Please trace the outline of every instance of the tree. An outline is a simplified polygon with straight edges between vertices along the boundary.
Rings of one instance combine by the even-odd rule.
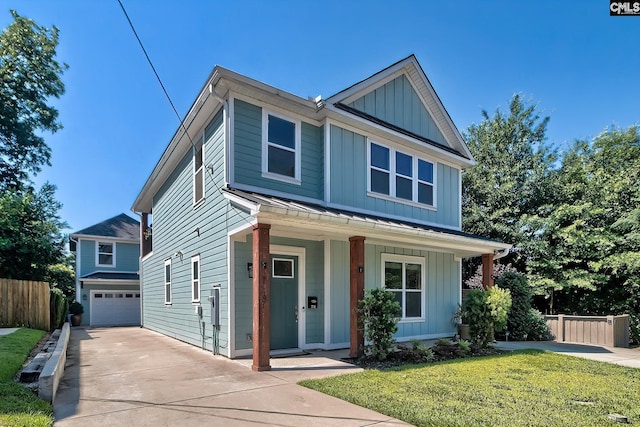
[[[632,337],[635,342],[640,342],[640,132],[636,125],[625,130],[613,128],[602,133],[591,142],[579,141],[564,155],[554,189],[554,209],[545,214],[532,217],[530,222],[536,224],[535,240],[548,242],[547,249],[529,265],[538,293],[546,293],[554,311],[584,315],[631,314]]]
[[[52,97],[58,98],[65,92],[61,76],[68,65],[61,64],[55,59],[58,42],[58,30],[55,26],[49,29],[38,25],[32,20],[22,17],[12,10],[14,22],[0,33],[0,190],[20,188],[29,181],[29,173],[36,174],[41,170],[41,166],[50,164],[50,149],[38,132],[43,131],[55,132],[63,126],[57,121],[58,111],[46,102]]]
[[[520,271],[525,271],[526,261],[532,252],[531,235],[536,231],[525,223],[526,216],[549,210],[548,202],[553,174],[553,166],[556,156],[546,143],[546,128],[550,117],[540,118],[535,106],[524,101],[516,93],[511,100],[507,115],[498,109],[492,118],[482,110],[483,121],[479,124],[472,124],[465,133],[465,138],[477,164],[463,173],[462,216],[465,231],[514,245],[514,249],[504,262],[511,263]],[[475,270],[475,265],[469,265],[464,276],[469,277]]]
[[[0,195],[0,277],[11,279],[49,281],[55,274],[51,267],[65,262],[64,239],[61,230],[67,226],[58,216],[58,211],[61,205],[54,198],[55,186],[47,183],[37,192],[31,189],[25,191],[9,190]]]

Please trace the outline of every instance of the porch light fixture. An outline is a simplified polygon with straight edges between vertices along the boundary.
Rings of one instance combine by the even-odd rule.
[[[247,263],[247,267],[248,275],[249,278],[253,278],[253,264],[251,263]]]

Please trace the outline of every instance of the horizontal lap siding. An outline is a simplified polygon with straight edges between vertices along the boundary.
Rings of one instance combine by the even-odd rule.
[[[140,249],[138,244],[116,242],[115,246],[116,258],[115,266],[96,266],[96,240],[79,240],[78,251],[80,258],[80,277],[99,271],[138,272],[139,268],[139,259]]]
[[[323,129],[305,122],[301,123],[301,185],[296,185],[262,177],[262,108],[237,99],[234,102],[234,136],[235,140],[233,145],[234,155],[234,178],[236,183],[260,187],[270,190],[279,191],[319,200],[323,198],[324,192],[324,160]]]
[[[408,79],[402,75],[351,103],[349,106],[365,113],[445,146],[449,146],[432,118],[422,103],[420,98],[411,85]]]
[[[232,208],[219,190],[224,186],[223,164],[224,146],[224,132],[220,110],[207,126],[205,132],[204,163],[213,167],[212,173],[205,171],[205,201],[193,207],[192,152],[186,154],[168,180],[154,197],[153,214],[153,254],[143,261],[143,281],[144,285],[143,304],[144,326],[180,340],[212,350],[213,330],[211,323],[211,306],[207,299],[214,285],[221,285],[220,312],[221,325],[220,336],[220,353],[227,354],[228,338],[227,229],[235,228],[244,222],[244,214]],[[200,254],[201,282],[201,302],[204,317],[199,318],[191,301],[191,256]],[[172,303],[169,307],[164,305],[164,260],[172,259]],[[179,251],[183,252],[182,258],[173,255]]]
[[[367,195],[367,184],[368,174],[366,137],[348,130],[332,125],[330,130],[331,134],[330,162],[331,172],[330,182],[331,196],[331,203],[405,218],[409,221],[413,219],[440,225],[455,227],[460,227],[459,186],[459,170],[441,163],[437,163],[436,176],[436,209],[429,209],[374,197]]]

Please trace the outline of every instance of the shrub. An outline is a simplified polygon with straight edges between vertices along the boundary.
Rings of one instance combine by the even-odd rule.
[[[358,302],[358,310],[361,315],[362,325],[364,329],[365,337],[369,343],[365,350],[366,354],[378,360],[382,360],[386,359],[396,343],[393,336],[397,330],[398,317],[401,313],[400,305],[395,299],[393,293],[380,289],[368,290],[364,298]]]
[[[84,309],[81,303],[77,301],[73,301],[69,306],[69,312],[73,315],[78,315],[83,314],[84,310]]]
[[[61,289],[54,288],[50,290],[50,326],[52,330],[59,328],[62,326],[66,318],[69,307],[68,301]]]
[[[526,325],[527,335],[527,340],[543,341],[551,339],[550,332],[543,315],[537,310],[533,308],[530,308],[527,315]]]
[[[496,280],[497,285],[502,288],[510,291],[512,300],[512,304],[508,316],[507,328],[510,339],[517,341],[528,339],[533,340],[543,340],[548,339],[548,331],[543,316],[536,310],[532,310],[531,306],[532,298],[532,291],[527,282],[526,276],[520,273],[514,272],[506,272]]]
[[[507,323],[507,316],[512,304],[509,291],[495,286],[487,291],[476,289],[472,290],[467,294],[467,298],[464,303],[462,309],[463,316],[468,319],[470,336],[472,341],[481,348],[485,348],[492,342],[494,338],[493,334],[495,329],[499,331],[505,328]]]

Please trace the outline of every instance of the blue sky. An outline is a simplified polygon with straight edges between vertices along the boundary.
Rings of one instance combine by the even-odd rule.
[[[338,0],[312,1],[122,0],[180,115],[186,113],[213,67],[217,64],[302,97],[329,96],[414,53],[460,131],[481,120],[481,110],[505,109],[511,96],[516,92],[537,103],[542,113],[549,116],[548,141],[562,149],[576,138],[590,138],[612,125],[624,127],[640,122],[640,84],[636,75],[640,69],[640,17],[610,17],[607,0],[553,1],[358,1]],[[58,186],[57,197],[64,205],[60,214],[75,231],[123,212],[130,213],[130,207],[179,124],[134,37],[116,0],[5,0],[0,9],[0,28],[11,23],[10,8],[44,26],[56,25],[60,30],[59,60],[71,66],[63,76],[67,93],[53,104],[59,109],[63,130],[44,137],[53,151],[52,164],[35,178],[38,185],[47,180]]]

